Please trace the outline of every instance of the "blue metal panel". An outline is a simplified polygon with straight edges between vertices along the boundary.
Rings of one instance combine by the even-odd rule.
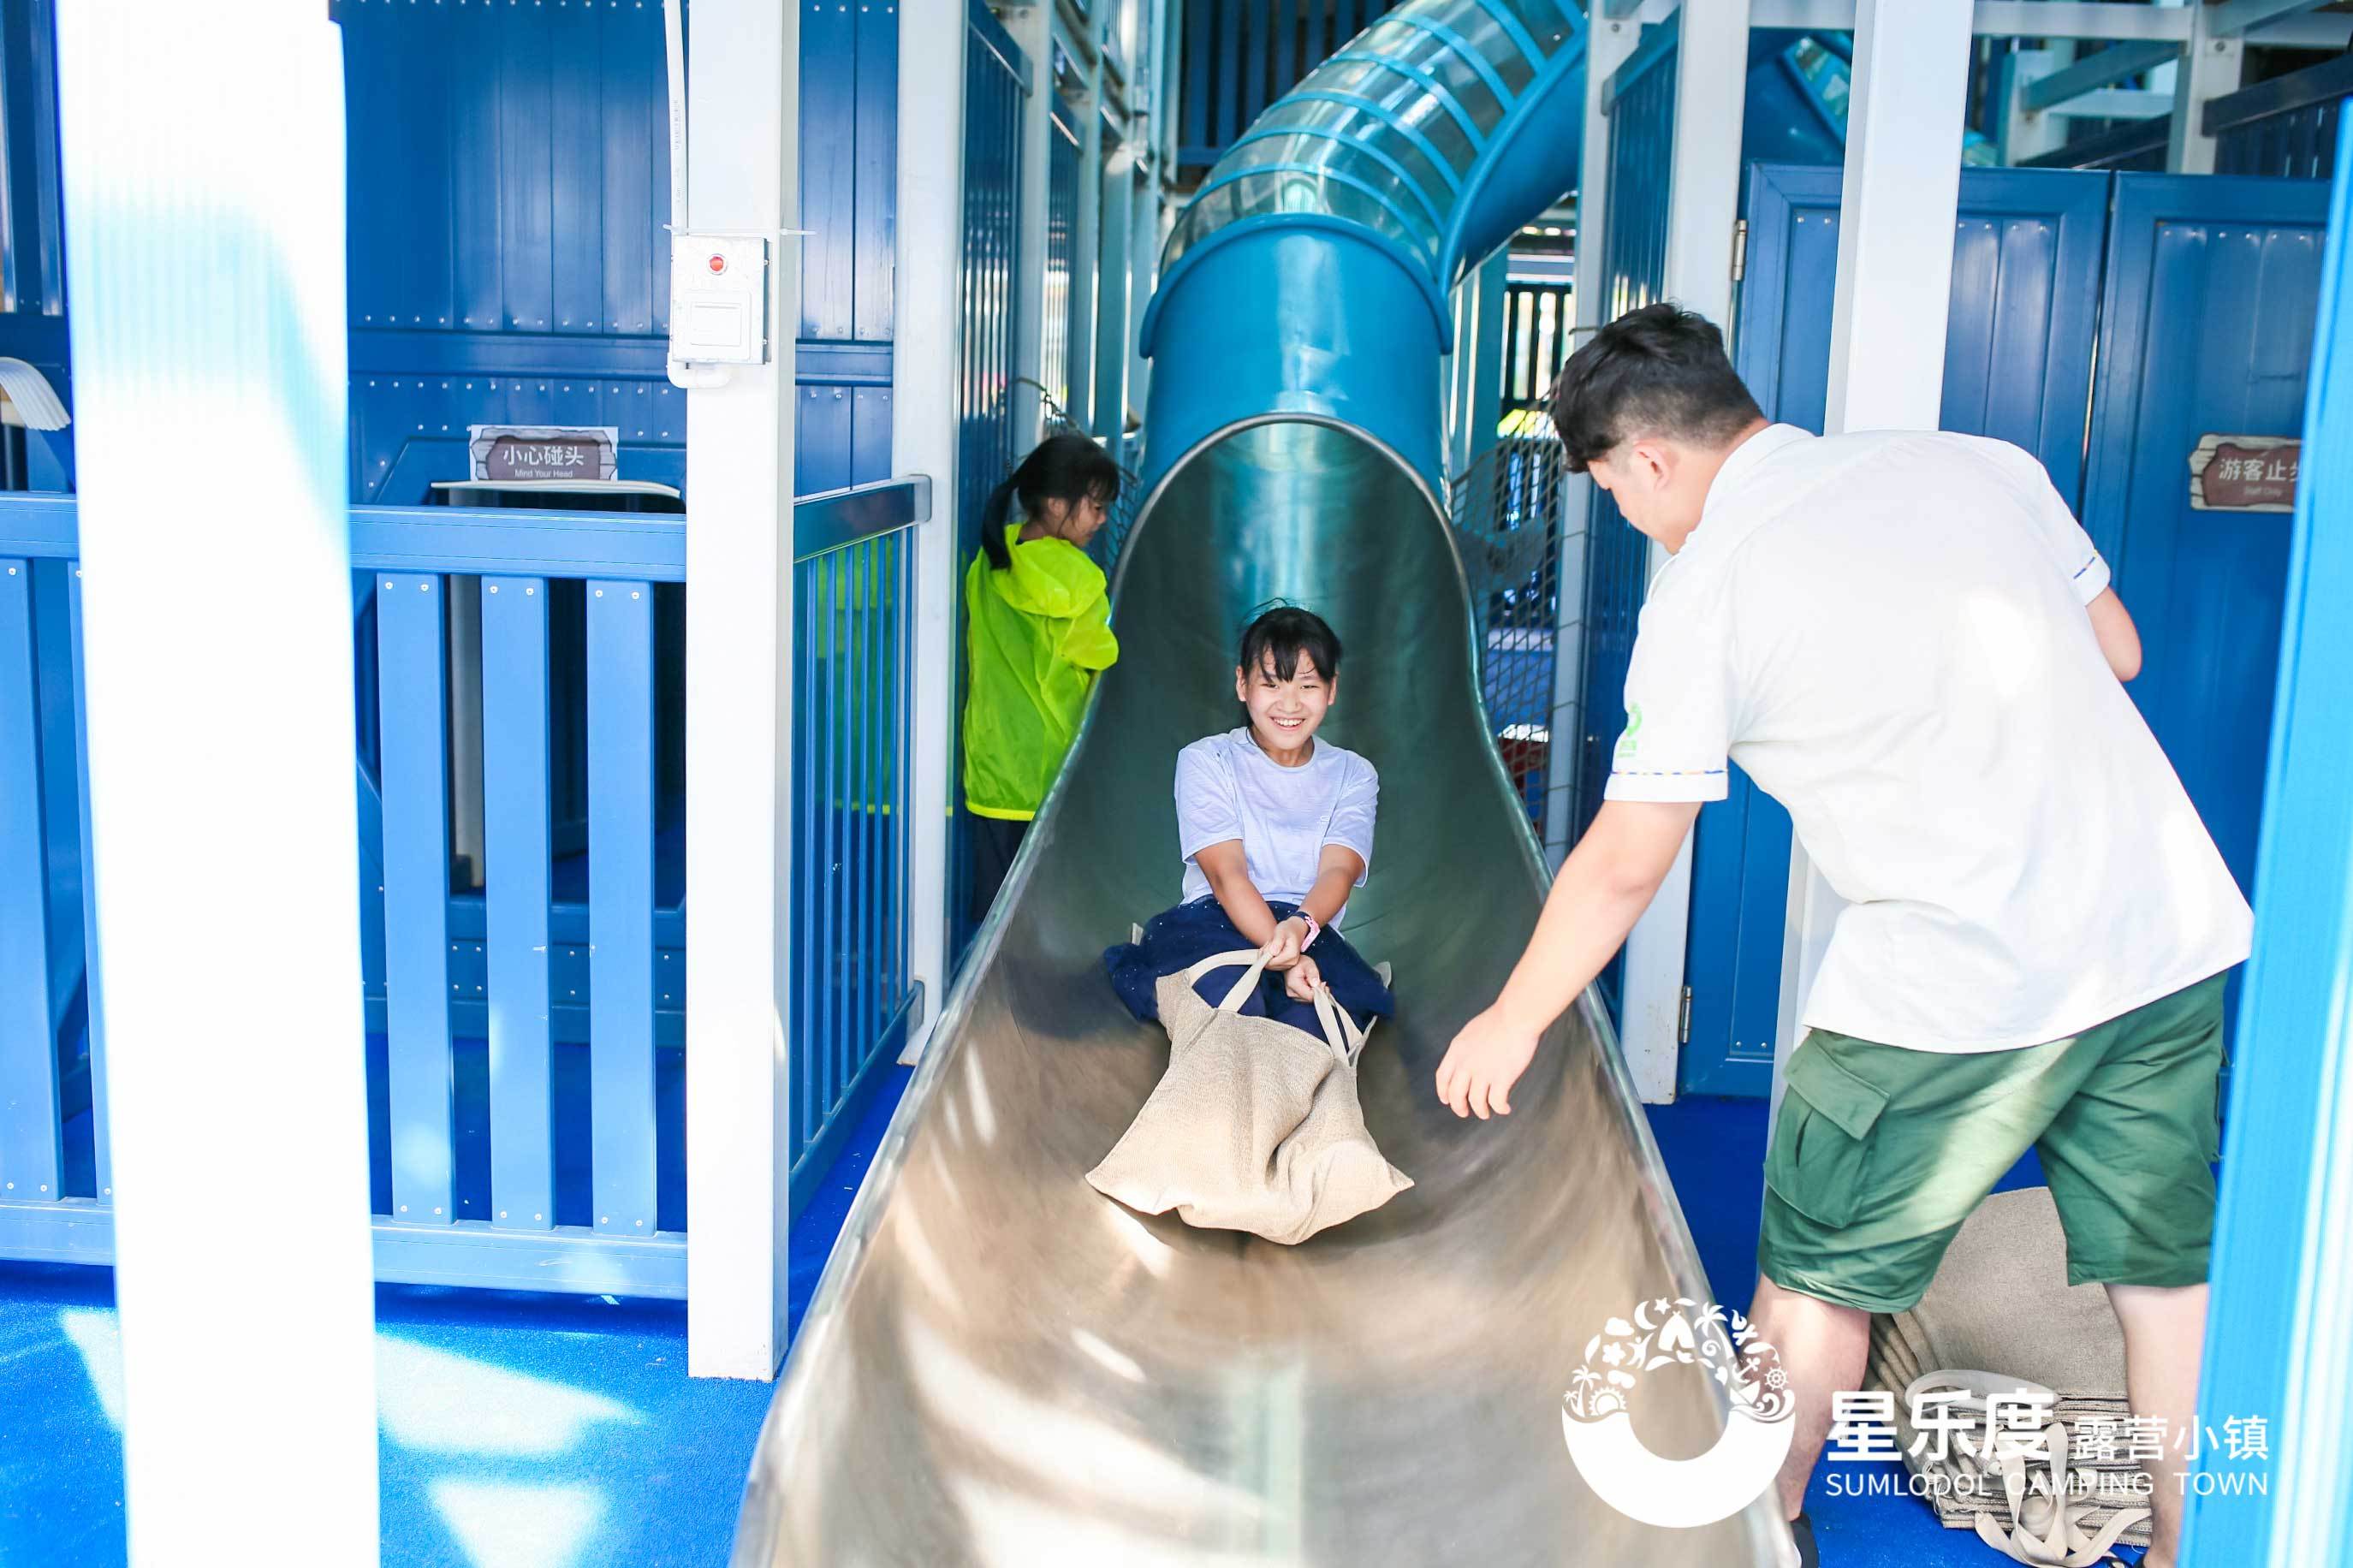
[[[857,154],[857,23],[844,0],[802,0],[800,19],[801,78],[800,193],[802,223],[810,232],[802,244],[800,336],[816,339],[845,339],[852,336],[855,312]]]
[[[2200,1391],[2199,1428],[2221,1433],[2230,1420],[2263,1416],[2271,1435],[2265,1495],[2193,1487],[2181,1561],[2192,1568],[2353,1563],[2353,1386],[2343,1348],[2353,1334],[2346,1215],[2353,1195],[2348,1132],[2353,1126],[2353,1047],[2343,1001],[2353,984],[2353,793],[2345,788],[2353,746],[2345,719],[2345,693],[2353,680],[2353,620],[2342,609],[2353,587],[2353,196],[2341,173],[2332,205],[2304,438],[2304,458],[2284,594],[2283,642],[2256,884],[2256,945],[2245,974],[2239,1037],[2258,1043],[2235,1062],[2215,1237],[2214,1283]],[[2238,1466],[2209,1448],[2200,1468],[2224,1482]],[[2340,132],[2339,171],[2353,167],[2353,122]]]
[[[53,1201],[61,1196],[62,1143],[48,952],[48,903],[44,847],[43,738],[40,731],[31,563],[26,559],[0,560],[0,1199]]]
[[[487,987],[492,1224],[517,1228],[547,1228],[554,1215],[550,972],[550,836],[547,589],[543,578],[484,577],[480,609]]]
[[[84,984],[87,999],[87,1049],[91,1103],[95,1187],[98,1199],[111,1200],[111,1165],[110,1095],[106,1075],[106,1031],[103,1012],[102,967],[99,944],[89,781],[86,682],[83,654],[81,577],[79,566],[73,567],[69,595],[76,753],[76,790],[79,836],[85,868],[82,906],[85,964]]]
[[[852,484],[852,421],[854,407],[848,387],[802,384],[797,405],[795,493],[804,496],[841,489]]]
[[[378,573],[376,604],[380,682],[389,1092],[393,1215],[412,1224],[447,1223],[454,1217],[454,1080],[450,1048],[448,911],[450,874],[448,821],[445,582],[439,575]]]
[[[1941,418],[1945,428],[2008,438],[2038,455],[2063,495],[2075,497],[2081,479],[2109,178],[2094,172],[1965,169],[1961,180]],[[1791,828],[1787,813],[1733,766],[1727,799],[1704,806],[1695,833],[1686,980],[1691,988],[1690,1030],[1678,1073],[1683,1092],[1761,1096],[1768,1092],[1778,1005]],[[1736,365],[1768,416],[1820,430],[1826,400],[1841,184],[1838,168],[1757,166],[1748,179],[1749,248],[1736,348]]]
[[[2130,689],[2242,889],[2252,890],[2291,531],[2284,517],[2190,510],[2185,460],[2206,432],[2295,436],[2303,426],[2328,191],[2318,182],[2125,174],[2117,177],[2083,517],[2141,631],[2146,662]]]
[[[655,759],[653,680],[653,591],[649,582],[591,582],[587,603],[589,813],[591,1082],[594,1203],[598,1234],[649,1237],[656,1229],[656,1113],[653,1030]]]

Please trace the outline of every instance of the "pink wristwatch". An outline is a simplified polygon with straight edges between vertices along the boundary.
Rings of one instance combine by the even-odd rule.
[[[1297,910],[1298,917],[1305,921],[1310,928],[1308,933],[1300,945],[1303,951],[1311,946],[1323,929],[1321,924],[1304,907]]]

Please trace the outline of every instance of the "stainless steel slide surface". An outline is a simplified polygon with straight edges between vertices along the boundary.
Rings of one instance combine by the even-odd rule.
[[[738,1565],[1677,1564],[1772,1563],[1764,1506],[1698,1531],[1641,1526],[1594,1497],[1565,1451],[1560,1401],[1589,1339],[1646,1298],[1707,1295],[1684,1226],[1603,1019],[1589,999],[1551,1035],[1504,1120],[1460,1121],[1433,1097],[1433,1069],[1456,1027],[1495,995],[1535,922],[1546,879],[1529,829],[1484,729],[1461,568],[1423,481],[1358,434],[1292,418],[1230,430],[1179,462],[1147,505],[1121,564],[1114,615],[1123,650],[892,1126],[807,1321],[760,1441],[735,1545]],[[1101,951],[1178,896],[1172,765],[1184,743],[1234,724],[1232,645],[1250,611],[1279,595],[1325,615],[1347,647],[1327,737],[1370,757],[1383,780],[1372,879],[1347,910],[1346,933],[1371,959],[1394,961],[1399,1016],[1373,1033],[1360,1079],[1370,1130],[1417,1185],[1377,1212],[1292,1248],[1125,1211],[1082,1179],[1124,1130],[1166,1063],[1166,1037],[1129,1017],[1103,976]],[[1713,1386],[1692,1372],[1647,1383],[1636,1429],[1662,1457],[1697,1455],[1723,1424]]]

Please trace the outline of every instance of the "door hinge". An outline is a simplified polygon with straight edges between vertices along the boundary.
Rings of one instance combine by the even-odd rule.
[[[1746,218],[1736,219],[1734,226],[1731,278],[1734,282],[1743,281],[1745,275],[1748,232],[1748,224]]]
[[[1678,1045],[1687,1044],[1689,1040],[1693,991],[1688,984],[1681,989],[1678,1026]]]

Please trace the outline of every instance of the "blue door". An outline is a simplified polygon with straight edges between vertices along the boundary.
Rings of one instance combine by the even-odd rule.
[[[2203,434],[2299,436],[2320,286],[2328,186],[2326,182],[2126,174],[2116,176],[2088,465],[2081,517],[2114,570],[2117,590],[2141,629],[2145,668],[2128,689],[2174,765],[2242,890],[2251,894],[2269,741],[2292,520],[2286,514],[2196,510],[2189,506],[2188,458]],[[2233,974],[2224,1017],[2236,1020],[2238,977]]]

